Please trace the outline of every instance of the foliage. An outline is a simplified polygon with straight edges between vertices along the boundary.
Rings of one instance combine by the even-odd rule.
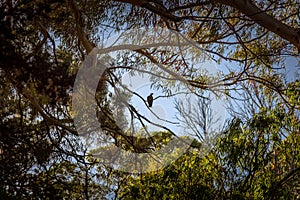
[[[125,185],[122,191],[119,195],[120,199],[226,199],[294,199],[299,197],[299,162],[300,150],[297,142],[299,139],[299,124],[292,124],[291,119],[295,116],[288,116],[281,110],[276,109],[265,113],[259,113],[246,123],[237,118],[232,120],[228,125],[222,136],[213,151],[204,157],[199,157],[196,149],[192,149],[171,165],[161,171],[148,174],[130,179],[129,184]],[[281,130],[283,127],[294,128],[296,133],[289,134],[285,139],[283,135],[285,131]]]
[[[16,1],[2,0],[0,4],[0,177],[0,195],[2,199],[96,199],[113,198],[138,199],[299,199],[299,173],[300,169],[299,128],[300,85],[298,80],[286,84],[282,72],[285,66],[285,55],[295,56],[300,51],[299,2],[290,0],[284,1],[237,1],[233,0],[199,1],[154,1],[122,0],[108,1],[40,0],[30,1],[24,0]],[[246,97],[234,106],[228,106],[231,113],[226,129],[222,131],[222,136],[211,152],[203,157],[200,151],[203,141],[199,140],[207,129],[205,120],[210,118],[206,112],[190,116],[200,118],[194,122],[198,139],[192,143],[190,150],[165,169],[147,174],[128,174],[113,170],[92,155],[101,148],[88,149],[87,142],[101,140],[120,147],[130,152],[145,153],[163,148],[179,134],[164,126],[158,131],[147,131],[153,122],[134,106],[130,99],[137,97],[145,104],[145,97],[119,83],[126,72],[132,75],[151,74],[151,89],[163,91],[159,98],[172,98],[178,93],[172,90],[178,83],[172,79],[170,71],[175,72],[189,84],[189,90],[204,102],[203,94],[209,92],[227,97],[228,101],[232,102],[241,97]],[[90,131],[91,139],[78,136],[73,117],[79,114],[73,112],[71,98],[77,95],[72,92],[77,72],[94,47],[101,47],[112,34],[143,27],[150,31],[155,27],[172,30],[196,42],[201,51],[191,51],[199,62],[211,61],[223,67],[217,77],[208,75],[190,60],[183,51],[173,52],[166,48],[143,48],[118,56],[100,79],[96,93],[97,107],[96,111],[103,135]],[[115,91],[119,88],[123,103],[115,106],[121,100]],[[164,65],[166,70],[155,71],[157,65]],[[130,113],[131,119],[126,118],[125,111]],[[253,102],[245,107],[247,101]],[[139,123],[137,130],[134,123]],[[175,156],[179,152],[171,152]]]

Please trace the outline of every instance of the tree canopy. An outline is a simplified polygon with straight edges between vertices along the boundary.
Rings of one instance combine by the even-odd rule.
[[[15,1],[2,0],[0,4],[0,114],[1,118],[0,129],[0,196],[6,199],[213,199],[299,199],[300,161],[300,80],[299,76],[300,28],[300,0],[273,1],[229,0],[185,0],[179,1],[143,0],[59,1],[55,0]],[[148,105],[147,98],[153,92],[152,107]],[[96,120],[90,121],[89,115],[96,116]],[[88,76],[80,72],[85,69]]]

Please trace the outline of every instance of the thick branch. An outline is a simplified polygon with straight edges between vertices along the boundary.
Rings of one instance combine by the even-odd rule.
[[[230,6],[238,10],[243,13],[255,22],[268,30],[278,35],[292,44],[300,51],[300,33],[299,29],[295,29],[280,21],[265,12],[255,5],[249,0],[213,0],[217,3]],[[184,17],[180,17],[173,14],[169,11],[165,9],[160,6],[154,6],[155,4],[148,0],[138,1],[140,0],[116,0],[122,2],[129,3],[135,6],[143,7],[159,15],[175,22],[178,22],[184,19]]]
[[[71,11],[75,19],[76,27],[76,31],[78,39],[79,39],[86,50],[87,52],[87,54],[91,52],[94,47],[90,41],[88,39],[85,34],[83,28],[84,30],[84,25],[81,13],[80,12],[76,5],[76,4],[73,0],[69,0],[68,3]]]
[[[300,31],[289,26],[276,19],[265,12],[255,5],[249,0],[216,0],[214,1],[222,4],[227,5],[228,5],[237,9],[246,15],[255,22],[262,26],[263,27],[285,39],[294,45],[298,48],[298,51],[300,51]]]

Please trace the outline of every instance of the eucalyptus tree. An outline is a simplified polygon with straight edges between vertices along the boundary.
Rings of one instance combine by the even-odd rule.
[[[279,95],[285,105],[295,113],[299,112],[299,104],[297,93],[298,82],[287,84],[279,80],[286,56],[297,56],[300,47],[299,16],[299,1],[239,1],[235,0],[195,1],[141,1],[131,0],[109,1],[75,1],[71,0],[61,1],[50,0],[26,1],[4,1],[0,3],[0,33],[1,48],[0,52],[1,108],[1,137],[0,141],[1,167],[1,192],[10,198],[14,196],[29,198],[33,195],[51,198],[50,193],[45,192],[51,188],[63,196],[72,193],[77,196],[75,187],[79,187],[84,192],[83,197],[87,199],[95,195],[94,180],[103,191],[109,191],[111,187],[104,184],[104,177],[109,174],[106,167],[94,174],[93,165],[99,161],[90,157],[90,152],[83,143],[74,124],[71,99],[74,82],[80,66],[95,47],[101,48],[107,39],[114,33],[119,34],[125,31],[144,28],[150,30],[156,27],[173,31],[193,41],[201,51],[194,55],[199,59],[216,62],[220,67],[221,72],[216,78],[204,75],[175,52],[162,50],[158,48],[142,48],[123,55],[107,69],[97,88],[98,117],[103,130],[112,137],[115,144],[135,152],[143,152],[166,138],[158,137],[156,142],[151,139],[146,140],[143,147],[138,147],[122,128],[116,127],[116,120],[110,120],[116,111],[121,113],[127,109],[134,116],[142,117],[143,115],[129,105],[112,109],[111,104],[115,97],[111,97],[110,89],[114,88],[120,78],[129,71],[136,71],[136,73],[151,72],[151,68],[146,66],[150,63],[157,65],[164,65],[167,70],[174,71],[192,87],[192,91],[204,91],[219,92],[230,99],[234,99],[237,86],[247,81],[253,83],[251,90],[260,92],[256,83],[262,84]],[[174,82],[165,80],[170,74],[161,74],[165,81],[158,81],[158,74],[153,73],[152,88],[163,88],[166,98],[172,95],[168,89]],[[39,179],[45,181],[43,189],[39,191],[32,188]],[[57,189],[66,182],[70,183],[66,193]],[[138,94],[128,90],[124,92],[127,100]],[[121,116],[122,125],[128,125],[126,118]],[[272,70],[271,76],[261,72],[265,70]],[[64,172],[62,176],[54,170],[58,168]],[[72,182],[70,177],[79,178]],[[173,138],[178,133],[173,133]]]

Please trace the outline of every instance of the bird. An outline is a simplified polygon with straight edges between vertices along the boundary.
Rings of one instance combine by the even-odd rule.
[[[153,101],[153,95],[152,97],[153,93],[151,93],[147,98],[147,100],[149,107],[152,107]]]

